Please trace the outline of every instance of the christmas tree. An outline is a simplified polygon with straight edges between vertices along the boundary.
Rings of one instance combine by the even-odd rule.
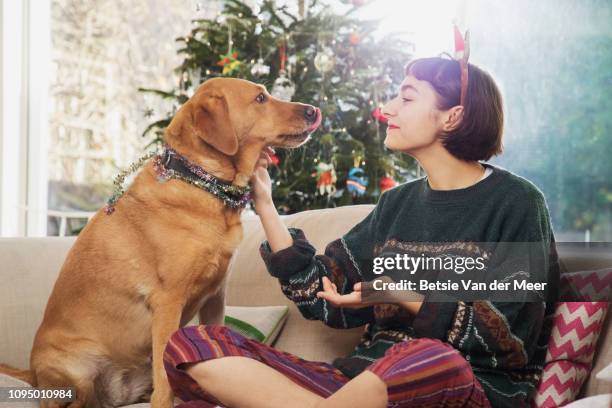
[[[413,174],[418,166],[410,157],[392,152],[383,146],[386,127],[379,109],[383,102],[394,96],[403,78],[403,69],[415,46],[392,35],[377,39],[374,34],[378,22],[360,20],[352,16],[363,0],[347,0],[348,10],[340,14],[324,3],[313,1],[307,6],[300,0],[297,13],[291,12],[288,7],[279,7],[271,0],[263,1],[256,10],[238,0],[227,0],[222,11],[215,19],[195,19],[190,34],[176,39],[182,44],[178,52],[186,57],[176,70],[180,79],[176,90],[140,89],[156,94],[173,102],[173,108],[165,118],[157,120],[144,130],[143,137],[153,137],[152,144],[163,143],[163,132],[178,107],[190,97],[199,84],[211,77],[226,76],[241,78],[266,85],[271,94],[281,99],[297,101],[318,106],[323,113],[323,123],[308,143],[296,150],[278,149],[273,159],[276,165],[270,167],[274,201],[281,213],[292,213],[308,209],[376,202],[381,192]]]

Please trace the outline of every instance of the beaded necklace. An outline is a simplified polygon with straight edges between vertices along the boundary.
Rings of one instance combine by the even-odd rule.
[[[164,144],[162,153],[158,154],[154,151],[148,153],[117,175],[114,181],[115,188],[104,209],[108,216],[114,212],[116,203],[125,192],[123,184],[127,176],[143,166],[146,161],[153,158],[153,166],[159,182],[164,183],[170,179],[176,179],[181,180],[209,192],[221,200],[227,208],[244,208],[251,197],[250,186],[243,187],[234,185],[229,181],[223,180],[209,173],[202,168],[186,159],[168,145]]]

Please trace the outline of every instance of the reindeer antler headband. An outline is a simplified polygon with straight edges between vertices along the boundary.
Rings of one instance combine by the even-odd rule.
[[[460,104],[465,107],[465,100],[467,92],[468,80],[468,61],[470,52],[469,41],[469,31],[466,31],[465,36],[462,35],[457,25],[454,25],[455,43],[455,54],[454,58],[459,62],[461,71],[461,89]]]

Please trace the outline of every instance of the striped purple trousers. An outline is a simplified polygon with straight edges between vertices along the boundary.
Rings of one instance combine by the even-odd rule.
[[[181,328],[172,335],[165,349],[164,364],[170,385],[175,395],[183,401],[177,408],[211,408],[224,405],[213,396],[207,393],[181,368],[181,364],[203,361],[226,356],[241,356],[255,359],[280,372],[299,385],[324,398],[330,396],[350,380],[332,365],[324,362],[308,361],[243,336],[224,326],[216,325],[200,325]],[[388,392],[388,407],[490,407],[481,385],[475,377],[469,364],[452,346],[439,340],[429,339],[414,339],[396,344],[386,351],[386,354],[366,368],[379,376],[386,383]]]

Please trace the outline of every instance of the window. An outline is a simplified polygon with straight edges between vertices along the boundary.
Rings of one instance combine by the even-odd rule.
[[[605,2],[581,2],[561,3],[549,0],[541,2],[494,2],[478,1],[470,5],[472,23],[473,61],[489,68],[502,85],[506,107],[505,153],[492,161],[529,179],[541,189],[547,200],[557,241],[579,242],[586,241],[612,241],[612,162],[609,158],[612,146],[612,31],[609,22],[612,17],[612,4]]]
[[[188,30],[194,17],[219,12],[221,1],[135,0],[131,1],[59,0],[13,2],[3,0],[3,45],[2,118],[9,119],[3,121],[2,138],[2,235],[52,235],[76,233],[109,196],[115,175],[144,153],[147,141],[140,136],[145,128],[156,115],[162,116],[175,107],[139,92],[138,88],[172,89],[177,79],[172,70],[181,62],[174,39]],[[23,29],[29,35],[21,36]],[[23,101],[21,106],[13,101]]]

